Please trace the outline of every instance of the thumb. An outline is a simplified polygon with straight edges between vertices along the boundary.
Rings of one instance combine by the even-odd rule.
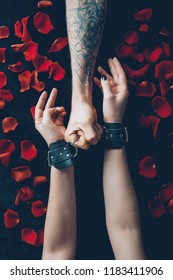
[[[70,142],[76,143],[75,144],[78,148],[86,150],[89,149],[89,145],[86,140],[84,136],[84,135],[83,131],[79,130],[71,130],[67,128],[66,132],[65,133],[65,141],[69,143]]]
[[[43,114],[43,118],[48,121],[52,120],[52,116],[55,112],[56,110],[55,106],[54,108],[51,108],[45,109]]]
[[[94,145],[97,144],[98,140],[97,134],[93,127],[92,126],[88,126],[84,129],[83,129],[85,136],[86,141],[90,144]]]
[[[112,96],[111,86],[109,81],[106,76],[102,76],[101,79],[101,83],[103,94],[103,95],[108,96]]]

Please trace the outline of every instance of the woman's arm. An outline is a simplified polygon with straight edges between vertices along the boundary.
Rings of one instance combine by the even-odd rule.
[[[105,149],[104,162],[103,178],[106,220],[108,232],[113,251],[116,259],[144,259],[145,257],[144,251],[141,238],[141,234],[139,213],[137,201],[126,158],[125,148],[121,148],[119,149]],[[112,76],[111,76],[100,67],[98,69],[101,75],[104,75],[100,82],[96,77],[95,82],[103,90],[103,113],[105,124],[108,123],[122,123],[124,112],[128,97],[128,89],[125,74],[118,60],[115,58],[108,61]]]
[[[74,175],[74,170],[72,166],[59,170],[54,167],[51,167],[51,177],[49,199],[48,206],[45,225],[45,231],[43,253],[43,259],[74,259],[75,255],[76,243],[76,200],[75,196]]]
[[[114,254],[117,259],[145,259],[141,236],[140,221],[138,207],[136,196],[127,163],[125,150],[124,148],[117,150],[105,150],[104,165],[103,179],[104,189],[104,193],[106,216],[106,220],[108,232]]]
[[[48,204],[45,226],[43,252],[42,259],[74,259],[76,246],[76,204],[74,180],[74,172],[73,165],[59,170],[52,165],[51,169],[50,190]],[[63,119],[66,114],[63,107],[53,107],[57,96],[57,90],[53,89],[46,104],[47,94],[45,91],[40,97],[36,107],[36,123],[35,121],[36,128],[44,138],[48,145],[64,139],[65,128],[63,123]]]

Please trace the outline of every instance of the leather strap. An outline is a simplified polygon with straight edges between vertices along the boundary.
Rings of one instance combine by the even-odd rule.
[[[102,139],[104,143],[105,147],[105,148],[112,149],[120,149],[124,146],[127,141],[128,143],[128,137],[127,128],[122,126],[122,124],[120,123],[104,123],[103,130],[103,135]]]
[[[61,140],[54,143],[50,144],[50,150],[48,153],[48,162],[49,166],[53,166],[58,169],[62,169],[66,167],[70,166],[74,164],[73,159],[77,154],[78,150],[77,151],[77,147],[72,144],[67,143],[63,140]]]

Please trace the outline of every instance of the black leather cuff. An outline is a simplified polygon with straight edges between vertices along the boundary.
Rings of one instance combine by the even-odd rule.
[[[77,154],[78,150],[77,151],[77,147],[72,144],[67,143],[63,140],[61,140],[54,143],[50,144],[50,150],[48,153],[48,162],[49,166],[53,166],[58,169],[62,169],[66,167],[70,166],[74,164],[73,159]]]
[[[112,149],[122,149],[126,142],[128,142],[128,137],[127,128],[122,126],[122,124],[120,123],[104,123],[103,128],[103,134],[102,138],[105,148]]]

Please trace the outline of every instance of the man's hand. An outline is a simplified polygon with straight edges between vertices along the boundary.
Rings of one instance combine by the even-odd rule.
[[[81,101],[78,100],[74,105],[73,103],[70,119],[65,135],[65,140],[68,142],[75,142],[75,145],[79,148],[87,150],[88,149],[90,144],[97,144],[97,143],[100,139],[101,138],[102,130],[101,126],[96,122],[97,120],[97,115],[95,110],[93,106],[92,106],[86,102],[81,100]]]
[[[47,92],[44,91],[41,95],[36,106],[35,117],[35,126],[36,128],[45,140],[49,146],[50,144],[59,140],[63,140],[64,139],[65,129],[63,121],[66,114],[64,107],[54,107],[55,102],[57,95],[57,89],[54,88],[51,93],[49,98],[48,99],[47,104],[46,102],[47,96]]]
[[[118,123],[122,123],[124,112],[128,98],[129,93],[128,89],[126,76],[124,71],[117,58],[113,58],[108,60],[109,67],[111,72],[112,76],[107,73],[102,67],[98,67],[98,72],[102,75],[101,82],[98,78],[94,78],[95,84],[100,88],[103,93],[104,98],[103,101],[103,111],[104,121],[107,122]]]

